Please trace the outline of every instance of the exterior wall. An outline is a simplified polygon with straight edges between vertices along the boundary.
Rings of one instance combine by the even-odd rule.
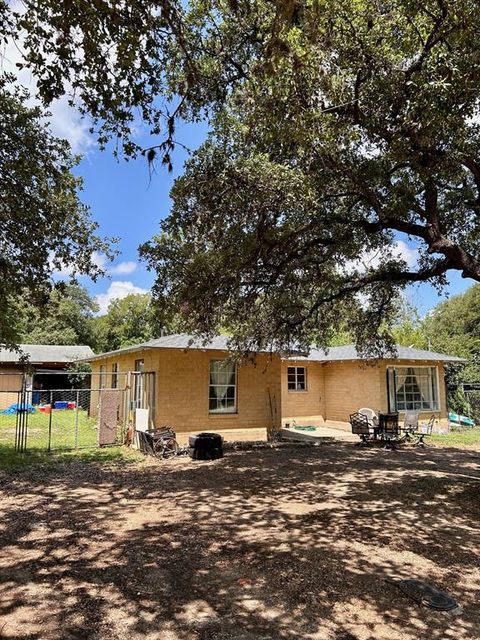
[[[324,367],[322,363],[300,360],[298,361],[292,360],[282,362],[281,376],[282,398],[282,425],[289,425],[294,419],[298,424],[319,426],[324,423],[325,415],[325,384]],[[287,377],[287,370],[289,366],[302,366],[306,368],[306,391],[298,391],[288,390]]]
[[[325,396],[326,400],[325,417],[328,420],[349,421],[349,415],[362,407],[369,407],[378,412],[388,412],[387,366],[436,366],[438,371],[438,386],[440,405],[440,411],[427,411],[420,414],[422,420],[434,414],[440,419],[447,419],[447,413],[444,374],[444,367],[442,362],[430,361],[405,361],[384,360],[374,365],[369,365],[356,361],[325,363]]]
[[[210,430],[279,427],[281,414],[281,360],[277,355],[271,358],[265,354],[258,355],[255,364],[249,363],[239,365],[237,371],[237,412],[233,414],[210,414],[208,409],[209,401],[209,378],[210,360],[228,358],[227,352],[210,350],[148,349],[112,356],[92,363],[93,380],[98,382],[100,365],[106,365],[106,387],[111,387],[111,367],[114,362],[118,363],[119,372],[133,371],[135,367],[135,360],[144,359],[144,372],[154,371],[156,375],[156,392],[155,421],[156,426],[170,425],[178,432],[201,430]],[[98,401],[98,394],[92,393],[91,413],[95,413],[95,405]],[[119,373],[119,389],[123,388],[124,376]]]
[[[325,371],[325,393],[326,401],[325,414],[327,420],[348,421],[350,415],[363,407],[369,407],[377,411],[387,411],[386,374],[382,377],[381,366],[369,365],[356,361],[326,363],[324,367]],[[382,387],[385,387],[384,399],[382,395]]]
[[[18,402],[18,393],[21,389],[22,379],[22,371],[13,366],[5,366],[0,365],[0,411],[8,407],[12,404]]]

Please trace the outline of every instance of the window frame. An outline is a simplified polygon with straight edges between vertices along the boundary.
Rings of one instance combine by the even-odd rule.
[[[438,365],[396,366],[387,366],[387,389],[389,410],[403,413],[407,411],[432,412],[440,412],[441,406],[439,369]],[[399,404],[398,400],[397,379],[397,371],[402,370],[405,376],[412,375],[405,372],[412,369],[419,369],[430,370],[431,374],[423,377],[427,377],[429,384],[429,391],[430,399],[428,403],[430,406],[426,407],[427,402],[421,399],[419,401],[412,398],[409,402],[407,399],[408,393],[403,382],[403,401]],[[413,390],[409,394],[413,397]],[[421,395],[421,386],[417,385],[419,387]],[[398,408],[400,404],[402,408]]]
[[[217,358],[209,360],[208,379],[208,409],[209,415],[234,415],[238,413],[238,368],[235,362],[231,363],[228,359]],[[212,384],[212,366],[219,363],[228,363],[233,365],[234,383],[229,382]],[[233,388],[233,407],[219,407],[219,400],[218,396],[212,397],[212,387],[223,387],[229,389]],[[217,408],[212,410],[211,406],[212,399],[217,402]],[[221,398],[228,400],[226,395]]]
[[[106,364],[100,364],[99,367],[99,389],[104,389],[106,386],[107,366]]]
[[[307,367],[304,365],[287,365],[287,390],[294,393],[301,392],[307,392],[308,390],[307,371]],[[299,389],[298,372],[299,368],[303,370],[304,387]],[[293,384],[296,386],[290,387],[291,382],[289,379],[290,376],[294,376]],[[295,371],[293,373],[289,370],[293,369]]]
[[[134,404],[135,408],[142,408],[143,404],[145,387],[145,383],[143,374],[145,373],[145,363],[144,358],[135,359],[134,366]]]
[[[114,362],[111,366],[111,388],[113,389],[117,389],[118,387],[118,362]]]

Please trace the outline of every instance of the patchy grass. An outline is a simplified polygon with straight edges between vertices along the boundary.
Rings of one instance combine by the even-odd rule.
[[[426,440],[431,442],[438,446],[467,448],[480,449],[480,427],[475,427],[456,431],[452,431],[447,434],[432,434],[431,438],[427,438]]]
[[[143,462],[145,458],[143,455],[124,446],[120,446],[60,451],[51,453],[39,450],[33,450],[26,453],[18,453],[13,448],[0,445],[0,470],[11,471],[22,469],[26,467],[42,465],[55,467],[58,463],[78,462],[95,463],[103,464],[108,463],[123,463],[127,464]]]

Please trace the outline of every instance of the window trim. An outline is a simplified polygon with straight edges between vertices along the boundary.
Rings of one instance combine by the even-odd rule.
[[[211,382],[212,364],[217,362],[229,362],[228,358],[214,358],[209,361],[208,374],[208,413],[213,416],[232,415],[238,415],[238,367],[236,363],[233,363],[235,380],[233,385],[228,383],[226,384],[222,384],[212,385]],[[234,391],[234,404],[233,408],[217,409],[210,409],[211,391],[211,386],[233,387]]]
[[[99,367],[99,389],[103,389],[106,388],[107,364],[100,364]]]
[[[441,412],[441,403],[440,384],[439,369],[438,365],[389,365],[387,368],[387,394],[389,411],[396,411],[403,413],[406,411],[413,410],[425,413],[432,412]],[[433,378],[431,379],[435,381],[435,401],[432,402],[433,408],[397,409],[396,369],[428,369],[436,371]],[[393,385],[390,383],[393,379]],[[391,378],[391,373],[393,374]]]
[[[113,362],[111,366],[111,388],[113,389],[117,389],[118,387],[118,362]]]
[[[302,393],[308,391],[308,382],[307,367],[304,365],[287,365],[287,391],[294,393]],[[304,373],[304,388],[298,388],[298,369],[303,369]],[[294,369],[295,380],[294,385],[295,383],[295,388],[289,388],[289,380],[288,378],[290,374],[289,371],[290,369]]]

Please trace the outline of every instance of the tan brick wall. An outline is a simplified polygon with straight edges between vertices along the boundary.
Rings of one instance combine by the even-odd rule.
[[[239,365],[237,376],[237,412],[233,414],[210,414],[208,408],[210,360],[226,358],[227,352],[208,350],[150,349],[125,354],[92,363],[94,385],[98,378],[100,364],[107,364],[107,387],[111,384],[110,375],[112,362],[118,362],[119,371],[133,371],[135,360],[144,358],[146,371],[156,371],[156,426],[168,424],[178,431],[260,428],[270,427],[274,423],[276,427],[280,427],[281,405],[281,362],[279,356],[258,355],[255,364],[249,363]],[[92,394],[92,413],[99,398]],[[122,388],[123,376],[119,377],[119,387]]]
[[[289,424],[294,420],[299,424],[309,424],[317,426],[323,424],[325,411],[325,391],[324,368],[323,363],[314,362],[289,360],[282,362],[282,425]],[[306,368],[306,391],[298,391],[288,390],[287,377],[287,370],[289,366],[302,366]]]
[[[326,400],[325,413],[326,420],[348,421],[349,415],[362,407],[369,407],[378,412],[384,412],[388,410],[387,384],[387,366],[418,366],[422,365],[438,367],[438,380],[440,403],[440,411],[436,412],[429,411],[421,414],[421,418],[429,417],[433,412],[439,418],[446,418],[447,414],[446,407],[444,375],[444,368],[441,362],[433,362],[403,361],[383,361],[375,365],[368,365],[355,361],[339,363],[326,363],[325,368],[325,396]]]

